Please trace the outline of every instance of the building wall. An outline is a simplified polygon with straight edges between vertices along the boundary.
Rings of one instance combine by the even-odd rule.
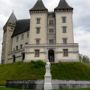
[[[22,49],[20,47],[21,43],[23,45],[23,49],[27,42],[28,44],[29,42],[29,37],[27,37],[27,35],[29,32],[30,31],[23,33],[16,36],[12,38],[12,51],[15,51],[16,50],[16,46],[18,46],[18,49]],[[18,36],[18,40],[17,42],[17,38]],[[23,39],[22,37],[23,34]]]
[[[46,49],[47,48],[40,47],[36,48],[38,47],[30,48],[26,47],[25,52],[26,53],[25,62],[30,62],[32,60],[36,61],[37,60],[41,60],[45,62],[46,62],[47,58],[46,54],[47,56]],[[38,49],[40,50],[40,56],[39,57],[35,57],[35,50]]]
[[[25,60],[23,61],[28,62],[30,62],[32,60],[42,60],[46,62],[46,61],[50,61],[48,59],[48,51],[52,49],[53,51],[54,49],[55,58],[55,62],[57,62],[61,61],[66,62],[79,61],[78,49],[78,45],[76,44],[74,44],[73,27],[72,12],[61,12],[63,13],[56,12],[56,17],[49,17],[48,18],[47,13],[31,13],[30,31],[20,34],[12,38],[11,37],[11,36],[13,32],[11,29],[11,27],[7,27],[7,31],[4,35],[4,42],[3,40],[4,44],[3,47],[5,47],[5,49],[3,48],[4,53],[5,51],[5,54],[1,56],[5,59],[5,63],[13,63],[13,57],[11,56],[15,55],[16,59],[16,62],[21,61],[22,61],[22,52],[25,52]],[[68,49],[69,52],[68,57],[64,57],[63,54],[63,49]],[[40,55],[39,57],[35,57],[35,50],[38,49],[40,50]],[[67,27],[67,31],[66,33],[62,33],[62,26],[66,26]],[[66,23],[62,23],[62,17],[65,16],[67,17],[67,21]],[[63,42],[62,38],[67,38],[68,40],[67,44],[62,44]],[[50,45],[49,43],[49,39],[55,39],[55,43]],[[54,20],[54,24],[53,26],[49,26],[49,20]],[[42,46],[36,45],[36,39],[39,38],[40,40],[40,45]],[[36,32],[36,28],[39,27],[40,27],[40,34],[37,34]],[[54,29],[54,33],[53,34],[49,34],[49,29],[52,29],[50,28]],[[40,18],[40,24],[35,23],[37,22],[36,19],[39,18]],[[21,43],[23,45],[22,50],[20,47]],[[18,50],[16,50],[16,46],[18,46]],[[29,37],[27,37],[27,35],[29,32]],[[23,38],[22,40],[22,35],[24,35]],[[17,38],[18,36],[18,40],[17,42]],[[67,45],[70,44],[72,45]],[[25,44],[26,43],[28,44]]]
[[[53,45],[54,44],[56,43],[56,31],[55,24],[56,26],[55,21],[55,17],[51,15],[49,15],[48,18],[48,29],[47,38],[48,44],[50,44],[49,40],[53,39],[54,41]],[[51,19],[53,22],[53,24],[51,26],[50,23]],[[53,32],[48,31],[51,29],[53,29]]]
[[[79,60],[79,56],[78,52],[79,54],[78,50],[78,46],[76,47],[65,47],[57,48],[56,51],[56,62],[62,61],[63,62],[78,62]],[[68,49],[68,56],[65,57],[63,54],[63,49]]]
[[[56,43],[63,43],[62,37],[63,38],[67,38],[68,43],[74,43],[73,29],[73,23],[72,12],[56,12],[55,16],[56,14]],[[67,28],[67,33],[62,33],[62,26],[66,26]],[[62,23],[62,18],[63,16],[66,17],[66,23]]]
[[[30,33],[29,44],[36,44],[36,38],[40,38],[40,44],[46,44],[47,42],[47,13],[32,13],[31,16],[30,29]],[[36,32],[36,28],[39,27],[40,27],[40,34],[37,34]],[[40,24],[37,24],[37,20],[36,22],[37,18],[40,18],[41,20]]]
[[[11,26],[7,26],[6,29],[6,30],[3,37],[3,47],[2,51],[3,49],[2,53],[3,55],[2,56],[2,60],[4,60],[3,64],[4,63],[7,63],[8,61],[8,55],[11,51],[12,44],[12,40],[11,37],[14,29],[15,28]]]

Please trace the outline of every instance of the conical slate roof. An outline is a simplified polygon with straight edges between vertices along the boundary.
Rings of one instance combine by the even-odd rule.
[[[60,0],[59,5],[54,9],[56,10],[60,10],[64,9],[62,10],[69,9],[67,10],[72,10],[74,9],[70,6],[69,5],[66,1],[67,0]]]
[[[32,9],[29,10],[32,11],[48,11],[46,7],[44,5],[42,0],[38,0]]]
[[[7,25],[11,24],[15,24],[17,19],[16,18],[16,17],[13,12],[12,13],[4,26],[4,29]]]

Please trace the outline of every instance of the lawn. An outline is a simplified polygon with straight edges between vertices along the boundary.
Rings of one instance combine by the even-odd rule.
[[[13,64],[0,65],[0,85],[4,85],[6,80],[36,80],[39,79],[37,80],[44,79],[45,69],[45,63],[40,61],[34,62],[35,61],[31,61],[33,62],[25,63],[20,62]]]
[[[0,87],[0,90],[26,90],[24,89],[16,89],[3,87]],[[62,90],[90,90],[90,88],[86,88],[84,89],[59,89]]]
[[[63,80],[90,80],[90,66],[85,64],[79,63],[80,62],[76,63],[72,62],[71,63],[65,62],[61,63],[60,61],[60,63],[52,64],[51,67],[52,78],[54,79]]]
[[[0,87],[0,90],[22,90],[20,89],[15,89],[3,87]]]
[[[59,89],[62,90],[90,90],[90,88],[82,88],[80,89]]]

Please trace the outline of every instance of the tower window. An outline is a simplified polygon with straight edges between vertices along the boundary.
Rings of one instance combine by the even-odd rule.
[[[37,24],[40,24],[40,18],[37,18]]]
[[[66,23],[66,17],[64,17],[66,16],[62,17],[62,23]]]
[[[36,44],[40,44],[40,39],[38,39],[40,38],[36,39]]]
[[[49,25],[53,25],[54,24],[53,20],[50,20],[49,23]]]
[[[36,29],[36,33],[39,34],[40,32],[40,27],[37,27]]]
[[[49,29],[49,33],[53,33],[55,31],[53,29]]]
[[[66,57],[68,56],[68,49],[63,49],[63,56]]]
[[[35,57],[39,57],[40,53],[40,50],[36,49],[38,50],[35,50]]]
[[[65,26],[62,27],[63,33],[66,33],[67,31],[67,27]]]
[[[63,44],[67,44],[67,38],[63,38]]]
[[[54,44],[54,40],[52,39],[50,39],[49,42],[49,44]]]

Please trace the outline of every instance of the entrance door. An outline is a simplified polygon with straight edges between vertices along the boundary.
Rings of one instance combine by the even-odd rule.
[[[22,53],[22,61],[24,61],[25,57],[25,53]]]
[[[13,63],[15,63],[16,59],[15,55],[13,55]]]
[[[54,62],[54,57],[55,59],[54,54],[54,50],[49,50],[48,52],[48,56],[49,62]]]

